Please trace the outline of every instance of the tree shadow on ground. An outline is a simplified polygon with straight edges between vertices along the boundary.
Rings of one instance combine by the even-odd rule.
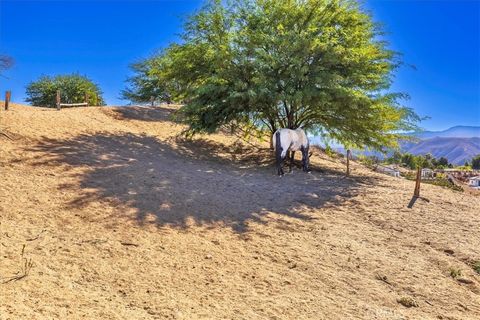
[[[268,223],[267,213],[272,212],[284,217],[305,220],[314,219],[308,209],[339,205],[345,200],[354,196],[371,182],[358,179],[340,179],[339,175],[326,172],[309,174],[297,171],[282,178],[275,176],[272,166],[246,169],[237,162],[219,161],[217,156],[211,153],[226,146],[207,146],[190,142],[168,143],[151,136],[126,133],[113,134],[105,133],[89,135],[85,134],[68,140],[45,139],[29,150],[38,153],[36,165],[54,166],[67,164],[66,172],[76,176],[75,182],[60,187],[73,190],[78,193],[77,197],[67,205],[67,209],[82,208],[94,202],[105,201],[115,204],[118,218],[122,215],[120,208],[131,208],[136,214],[127,217],[141,225],[153,223],[159,226],[167,226],[183,229],[193,225],[200,225],[213,228],[220,225],[241,233],[248,231],[249,223]],[[87,170],[77,170],[79,166]]]
[[[179,108],[174,105],[169,106],[159,107],[143,107],[133,106],[117,107],[110,109],[113,111],[112,116],[119,120],[137,120],[150,122],[165,121],[171,121],[174,119],[175,113]]]

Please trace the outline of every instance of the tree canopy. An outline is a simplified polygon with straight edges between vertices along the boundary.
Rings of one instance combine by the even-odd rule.
[[[99,106],[104,105],[104,101],[102,97],[102,92],[96,83],[85,76],[77,74],[70,74],[68,75],[58,75],[53,77],[47,76],[43,76],[27,85],[26,92],[27,97],[26,101],[35,106],[52,107],[56,107],[56,98],[57,90],[61,90],[61,101],[64,103],[80,103],[85,102],[85,93],[88,97],[88,104],[91,106]]]
[[[162,65],[163,60],[161,56],[153,56],[153,57],[133,64],[129,67],[134,71],[135,75],[127,79],[129,85],[121,94],[124,99],[134,102],[146,102],[159,101],[163,101],[170,102],[171,98],[167,90],[166,84],[163,78],[158,75],[159,70],[162,70]]]
[[[476,155],[472,160],[471,163],[472,169],[476,169],[476,170],[480,169],[480,154]]]
[[[303,128],[313,133],[322,134],[353,147],[369,147],[377,149],[396,147],[402,131],[417,130],[416,124],[420,119],[412,110],[399,104],[408,95],[389,91],[395,70],[401,63],[397,53],[389,49],[382,37],[381,29],[355,0],[255,0],[224,2],[219,0],[209,2],[197,13],[191,16],[185,25],[181,43],[172,45],[144,63],[151,62],[146,77],[144,69],[137,70],[139,89],[148,88],[140,82],[153,75],[157,87],[167,91],[174,99],[186,102],[180,111],[191,132],[213,132],[223,125],[236,123],[274,132],[278,128]]]

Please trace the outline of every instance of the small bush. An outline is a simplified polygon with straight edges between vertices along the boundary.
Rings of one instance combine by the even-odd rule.
[[[371,169],[375,169],[379,163],[379,159],[377,157],[373,156],[359,155],[357,158],[360,163],[361,163],[365,166]]]
[[[85,94],[89,95],[87,103],[91,106],[99,106],[104,104],[101,91],[97,85],[89,79],[87,77],[76,74],[69,75],[58,75],[54,77],[44,76],[37,80],[27,85],[26,90],[27,97],[26,101],[35,106],[50,107],[56,107],[56,100],[57,90],[61,90],[61,99],[62,103],[81,103],[85,102]]]
[[[480,260],[479,260],[475,262],[474,262],[472,267],[473,267],[474,270],[479,274],[480,274]]]
[[[460,269],[458,269],[451,267],[450,269],[449,267],[449,272],[451,277],[455,279],[458,277],[459,277],[463,274],[462,273]]]
[[[336,159],[334,158],[338,158],[338,153],[334,151],[331,147],[327,145],[324,150],[325,154],[330,157]]]

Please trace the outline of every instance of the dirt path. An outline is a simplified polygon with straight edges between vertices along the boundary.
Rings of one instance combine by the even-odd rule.
[[[176,137],[183,128],[169,120],[172,108],[83,108],[54,111],[13,105],[11,112],[0,114],[0,125],[17,140],[0,139],[0,319],[80,319],[472,319],[480,318],[480,279],[470,265],[480,259],[480,222],[477,197],[423,184],[422,193],[430,202],[418,200],[412,209],[407,208],[414,182],[378,175],[354,163],[352,179],[343,177],[343,164],[317,154],[312,159],[314,167],[323,169],[307,175],[298,170],[282,179],[275,176],[267,151],[254,151],[238,143],[234,137],[219,135],[189,141]],[[418,306],[408,308],[397,302],[413,298]]]

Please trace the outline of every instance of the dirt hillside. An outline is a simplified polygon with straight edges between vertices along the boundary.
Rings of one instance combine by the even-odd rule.
[[[472,267],[480,258],[480,234],[479,197],[429,185],[422,185],[421,193],[427,200],[419,199],[409,208],[414,182],[373,173],[354,163],[352,177],[344,178],[344,164],[316,151],[312,157],[313,172],[307,175],[298,169],[282,178],[275,177],[270,154],[263,144],[246,144],[227,134],[200,136],[191,141],[178,137],[183,127],[169,120],[174,108],[107,107],[56,110],[13,105],[9,111],[0,110],[0,130],[9,136],[0,135],[0,319],[428,319],[480,319],[480,276]]]

